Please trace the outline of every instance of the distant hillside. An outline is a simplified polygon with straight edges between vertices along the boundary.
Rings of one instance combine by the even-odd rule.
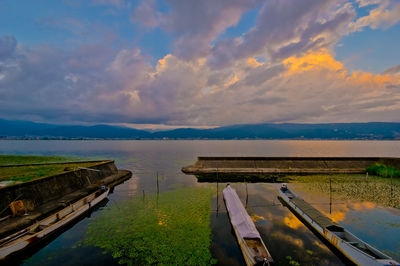
[[[9,121],[0,119],[0,137],[5,138],[15,137],[16,138],[82,138],[121,139],[151,138],[151,134],[147,131],[128,128],[126,127],[122,127],[103,125],[88,126],[70,125],[60,125],[44,124],[22,121]]]
[[[191,128],[175,129],[166,131],[152,132],[124,127],[101,125],[90,126],[45,124],[22,121],[9,121],[0,119],[0,138],[6,139],[15,138],[47,138],[51,139],[55,138],[78,139],[76,138],[93,139],[198,139],[344,139],[365,139],[388,140],[400,139],[400,123],[377,122],[363,123],[342,123],[320,124],[263,124],[235,125],[209,129],[195,129]]]

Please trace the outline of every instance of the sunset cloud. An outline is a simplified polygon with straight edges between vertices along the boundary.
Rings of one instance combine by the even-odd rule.
[[[400,2],[393,0],[381,0],[379,1],[360,1],[360,5],[361,7],[370,5],[377,4],[377,7],[371,10],[367,16],[361,17],[350,26],[356,31],[368,26],[372,29],[376,29],[381,27],[384,28],[388,28],[394,25],[400,21]]]
[[[0,110],[2,118],[55,122],[116,123],[206,127],[245,123],[286,122],[344,122],[399,121],[400,105],[400,62],[388,64],[378,73],[349,67],[347,58],[339,61],[336,48],[339,42],[355,33],[398,27],[400,18],[400,2],[387,0],[359,0],[355,2],[340,0],[277,0],[261,2],[253,1],[143,1],[133,4],[123,1],[101,1],[68,6],[63,16],[55,17],[50,14],[34,18],[38,36],[49,30],[55,40],[49,43],[47,37],[41,42],[29,40],[29,34],[20,34],[16,25],[14,34],[11,29],[0,33]],[[95,5],[101,12],[85,18],[73,15],[77,8],[86,8],[91,8]],[[111,7],[122,16],[116,17],[109,13]],[[363,8],[368,8],[368,12],[359,12]]]

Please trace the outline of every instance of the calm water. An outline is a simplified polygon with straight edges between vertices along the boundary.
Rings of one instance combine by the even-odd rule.
[[[400,157],[400,142],[390,141],[260,141],[255,141],[0,141],[0,154],[72,155],[82,157],[115,159],[118,167],[131,170],[134,176],[128,181],[118,186],[110,196],[107,205],[112,205],[142,193],[154,193],[156,189],[156,174],[161,175],[160,188],[161,192],[181,187],[194,186],[199,185],[195,177],[181,173],[180,167],[194,163],[197,156],[364,156],[387,156]],[[291,260],[308,265],[341,265],[342,263],[318,238],[284,207],[280,205],[277,199],[277,184],[238,184],[233,184],[244,204],[248,194],[247,208],[250,214],[260,219],[256,225],[275,260],[282,265],[287,265]],[[335,201],[332,206],[331,217],[364,240],[400,261],[400,211],[396,209],[383,208],[368,202],[345,202]],[[84,238],[88,224],[101,212],[101,208],[77,223],[23,262],[28,265],[117,265],[110,255],[103,254],[101,249],[79,246],[80,241]],[[226,184],[218,184],[219,193],[213,200],[212,205],[211,225],[213,234],[212,252],[221,265],[240,265],[244,262],[227,216],[221,192]],[[299,186],[291,185],[295,191],[323,212],[329,213],[329,196],[307,192]],[[217,189],[217,184],[211,184]]]

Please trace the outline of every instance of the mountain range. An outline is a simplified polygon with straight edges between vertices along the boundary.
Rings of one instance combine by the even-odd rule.
[[[301,124],[291,123],[273,124],[275,123],[261,124],[252,124],[234,125],[208,129],[181,128],[163,131],[149,131],[119,126],[101,125],[88,126],[76,125],[62,125],[39,123],[24,121],[13,121],[0,119],[0,138],[3,139],[325,139],[329,140],[340,139],[359,139],[382,140],[400,140],[400,123],[388,122],[348,123]]]

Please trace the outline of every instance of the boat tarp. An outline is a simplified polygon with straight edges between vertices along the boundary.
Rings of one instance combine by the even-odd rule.
[[[227,209],[230,215],[232,225],[235,227],[241,238],[261,238],[259,233],[256,228],[253,222],[245,209],[237,194],[235,190],[228,185],[223,191],[223,193]]]
[[[333,225],[335,226],[339,226],[339,225],[335,223],[316,209],[302,199],[297,197],[291,199],[292,204],[293,203],[315,222],[321,226],[322,228],[326,228]]]

